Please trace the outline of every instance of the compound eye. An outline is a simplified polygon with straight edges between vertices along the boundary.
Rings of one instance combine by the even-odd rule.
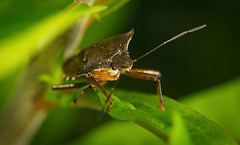
[[[112,67],[112,70],[116,70],[117,68],[118,67],[114,64]]]

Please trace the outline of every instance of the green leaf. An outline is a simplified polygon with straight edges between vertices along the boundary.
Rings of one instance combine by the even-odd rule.
[[[32,55],[40,51],[52,42],[56,38],[58,37],[71,27],[78,19],[90,14],[98,12],[106,9],[106,6],[98,6],[90,7],[86,5],[76,5],[71,8],[55,14],[49,16],[45,19],[34,26],[14,36],[12,36],[0,41],[0,55],[1,61],[7,63],[2,63],[0,73],[0,80],[7,76],[16,70],[20,66],[28,61]],[[11,56],[11,58],[8,57]]]
[[[173,125],[169,139],[170,145],[180,145],[178,144],[185,145],[193,145],[192,140],[191,142],[190,136],[187,130],[186,131],[186,127],[182,118],[178,112],[175,112],[173,115]]]
[[[2,0],[4,1],[0,1],[0,20],[1,18],[0,27],[1,32],[0,35],[0,39],[8,37],[12,35],[20,32],[28,28],[29,28],[42,20],[46,17],[50,15],[60,11],[66,8],[66,6],[67,6],[73,2],[69,1],[50,0],[46,1],[36,1],[22,0],[16,3],[16,1],[14,0],[6,0],[8,1]]]
[[[86,145],[98,145],[102,143],[105,145],[125,145],[129,144],[134,145],[157,145],[155,144],[161,145],[165,145],[165,143],[142,128],[130,122],[121,122],[113,121],[105,124],[97,128],[96,128],[87,134],[79,140],[69,145],[77,145],[81,144]]]
[[[204,116],[188,107],[181,104],[171,99],[164,97],[165,102],[166,106],[166,111],[164,112],[160,110],[159,100],[157,95],[145,94],[131,91],[122,90],[114,92],[118,97],[113,95],[112,97],[114,101],[113,106],[110,110],[109,114],[114,118],[120,120],[128,121],[132,121],[138,124],[152,132],[166,142],[168,142],[170,136],[174,121],[172,120],[173,116],[173,112],[179,112],[186,127],[186,131],[188,132],[191,139],[193,143],[197,145],[197,144],[202,145],[202,144],[209,145],[216,145],[229,144],[236,145],[236,142],[230,138],[228,134],[225,133],[225,131],[213,122]],[[101,100],[106,100],[106,97],[97,89],[95,89]]]
[[[180,101],[188,105],[207,116],[223,127],[236,139],[240,142],[240,132],[239,134],[240,128],[240,104],[239,106],[240,98],[240,78],[237,78],[237,79],[230,81],[226,83],[206,90],[199,93],[198,93],[184,97],[186,99],[184,99]]]

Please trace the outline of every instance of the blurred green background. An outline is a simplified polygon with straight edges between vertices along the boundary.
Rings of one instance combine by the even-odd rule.
[[[81,43],[78,48],[85,48],[91,44],[118,34],[124,33],[134,28],[135,32],[134,36],[129,46],[129,51],[132,58],[136,58],[168,39],[177,34],[189,29],[203,24],[207,24],[206,28],[202,30],[183,37],[163,47],[135,64],[133,68],[148,68],[160,70],[162,74],[162,90],[164,95],[179,100],[184,100],[186,96],[193,94],[224,83],[239,78],[240,74],[240,57],[239,59],[240,50],[238,44],[240,37],[239,22],[240,11],[238,7],[240,3],[236,0],[225,1],[223,0],[213,1],[165,0],[153,0],[149,1],[139,0],[131,0],[122,7],[109,15],[98,20],[94,20],[87,30]],[[52,110],[39,129],[31,142],[32,145],[41,144],[88,144],[88,135],[95,139],[94,133],[99,132],[98,134],[108,133],[113,135],[113,139],[129,137],[135,141],[131,142],[124,142],[128,140],[121,140],[119,144],[156,144],[162,143],[155,136],[151,136],[149,132],[133,124],[129,126],[121,122],[113,122],[109,116],[105,115],[100,122],[97,122],[100,113],[92,110],[81,108],[73,108],[64,107]],[[0,40],[3,40],[23,31],[36,24],[46,17],[59,11],[65,8],[73,2],[69,0],[30,1],[26,0],[16,1],[12,0],[5,0],[0,2]],[[1,80],[0,91],[1,91],[0,106],[1,111],[3,110],[15,92],[25,68],[20,66],[19,69]],[[120,81],[116,89],[120,88],[122,89],[133,90],[152,94],[156,92],[156,85],[154,82],[134,79],[123,76]],[[125,131],[137,131],[135,136],[124,135]],[[101,127],[110,122],[111,127],[101,132]],[[146,137],[145,142],[138,143],[137,138],[142,138]],[[104,144],[112,144],[111,140],[107,140]],[[114,84],[110,82],[106,87],[110,87]],[[11,60],[12,55],[8,54],[9,59]],[[119,132],[114,132],[114,130],[119,130]],[[6,64],[9,62],[1,62]]]

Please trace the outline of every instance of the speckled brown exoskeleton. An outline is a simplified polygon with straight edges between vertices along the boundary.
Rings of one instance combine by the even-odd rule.
[[[199,30],[205,27],[207,25],[202,25],[197,27],[181,33],[164,42],[148,52],[141,56],[136,59],[131,59],[128,51],[128,47],[129,43],[133,36],[134,31],[132,30],[124,34],[113,37],[103,41],[98,42],[88,47],[87,49],[83,50],[76,55],[67,60],[63,68],[66,80],[72,80],[77,79],[86,78],[90,80],[90,82],[81,84],[79,83],[72,84],[54,85],[52,87],[53,90],[66,89],[71,88],[75,88],[80,87],[84,85],[89,85],[81,92],[78,97],[74,99],[74,102],[90,88],[98,87],[101,91],[106,97],[109,102],[108,111],[113,105],[113,100],[111,96],[114,86],[109,94],[102,86],[108,81],[115,81],[119,80],[120,75],[125,75],[134,78],[155,81],[157,82],[157,92],[159,97],[161,110],[165,110],[165,107],[162,95],[161,88],[161,74],[158,70],[133,68],[133,64],[136,62],[169,42],[181,37],[186,34]]]

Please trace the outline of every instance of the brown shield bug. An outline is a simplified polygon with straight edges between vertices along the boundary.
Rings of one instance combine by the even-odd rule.
[[[148,80],[157,81],[157,92],[159,97],[161,110],[165,110],[165,107],[162,95],[161,88],[161,83],[160,81],[161,77],[161,73],[158,71],[150,69],[144,69],[132,68],[134,63],[166,44],[183,36],[186,34],[199,30],[205,27],[207,25],[202,25],[197,27],[183,32],[179,34],[164,42],[148,52],[136,59],[131,59],[128,50],[128,46],[131,39],[133,37],[134,31],[132,30],[124,34],[113,37],[103,41],[98,42],[90,46],[76,55],[67,60],[63,68],[66,77],[64,78],[67,80],[72,80],[77,79],[86,78],[90,80],[90,82],[81,84],[80,83],[70,84],[57,85],[53,85],[51,89],[55,90],[73,88],[77,88],[85,85],[89,86],[81,92],[78,97],[74,99],[74,102],[90,88],[98,87],[101,91],[107,98],[109,102],[108,110],[113,106],[113,100],[111,96],[114,86],[109,94],[102,86],[108,81],[115,81],[119,80],[120,75],[125,75],[134,78]]]

